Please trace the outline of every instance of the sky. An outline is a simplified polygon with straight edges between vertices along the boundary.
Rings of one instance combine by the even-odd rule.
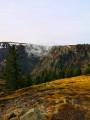
[[[44,45],[48,46],[55,45],[65,45],[78,44],[82,44],[86,43],[90,44],[90,0],[0,0],[0,41],[5,41],[18,42],[27,43]]]

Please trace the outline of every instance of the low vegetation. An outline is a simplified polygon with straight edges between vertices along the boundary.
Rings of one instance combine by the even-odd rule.
[[[2,116],[2,117],[6,114],[11,112],[12,111],[16,109],[17,110],[24,109],[28,111],[31,108],[39,109],[45,111],[45,115],[47,119],[48,118],[47,120],[50,120],[54,114],[55,112],[59,107],[61,105],[64,103],[75,104],[73,105],[78,106],[82,108],[82,113],[84,109],[86,111],[85,114],[85,115],[87,119],[88,120],[90,119],[90,115],[89,117],[90,111],[90,76],[88,75],[82,75],[84,76],[80,76],[69,78],[68,78],[57,80],[50,82],[45,83],[38,85],[36,85],[29,87],[21,89],[18,90],[1,97],[0,98],[0,105],[1,111],[0,116]],[[18,105],[19,104],[21,105]]]

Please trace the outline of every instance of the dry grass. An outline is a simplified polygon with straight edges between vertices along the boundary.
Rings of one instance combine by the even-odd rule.
[[[47,91],[47,94],[51,96],[50,97],[52,96],[54,98],[55,96],[55,98],[59,96],[71,97],[75,96],[73,97],[81,96],[82,100],[83,98],[87,98],[90,99],[90,76],[83,76],[85,75],[81,76],[69,78],[62,79],[46,83],[40,84],[41,85],[36,85],[29,87],[21,89],[20,89],[16,91],[11,94],[4,97],[2,97],[1,96],[0,101],[3,100],[5,100],[15,98],[21,96],[23,96],[36,93],[37,92],[42,92],[44,94],[45,91]]]
[[[12,107],[10,110],[12,110],[14,107],[17,108],[16,103],[13,101],[22,101],[20,102],[24,104],[23,105],[27,103],[28,107],[27,109],[34,107],[38,107],[37,108],[42,105],[43,105],[45,110],[46,110],[48,114],[46,114],[46,118],[49,118],[46,120],[49,120],[50,117],[61,104],[63,104],[64,100],[67,99],[68,99],[70,104],[72,103],[72,99],[76,99],[78,100],[80,104],[78,105],[81,106],[83,108],[84,108],[89,111],[87,115],[88,120],[89,120],[90,108],[90,76],[88,76],[82,75],[84,76],[79,76],[75,77],[62,79],[53,81],[51,82],[45,83],[38,85],[36,85],[29,87],[21,89],[20,89],[9,94],[4,97],[0,97],[1,108],[5,111],[9,111],[8,108],[8,101]],[[3,103],[7,104],[4,106],[2,106]],[[27,107],[26,105],[25,108]]]

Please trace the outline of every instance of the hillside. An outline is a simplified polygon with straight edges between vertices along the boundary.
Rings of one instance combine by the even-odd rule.
[[[53,114],[56,113],[57,113],[58,107],[62,106],[64,104],[69,103],[69,105],[75,104],[73,105],[76,107],[80,107],[86,111],[86,120],[90,120],[90,82],[90,77],[89,75],[85,76],[84,75],[82,76],[68,78],[57,80],[51,82],[45,83],[38,85],[36,85],[29,87],[17,90],[17,91],[11,93],[4,96],[0,97],[0,120],[19,120],[24,120],[25,115],[27,116],[29,112],[32,112],[31,117],[32,119],[33,115],[34,115],[35,118],[35,110],[37,111],[36,113],[40,112],[43,113],[46,118],[46,120],[50,120]],[[54,120],[56,119],[51,119]],[[34,111],[34,114],[33,113]]]
[[[32,74],[37,74],[35,73],[40,74],[43,70],[47,70],[48,73],[55,72],[55,74],[58,74],[61,68],[62,69],[66,68],[68,67],[72,69],[73,71],[76,67],[80,67],[82,71],[82,74],[84,70],[89,64],[90,66],[90,45],[70,45],[68,46],[54,46],[50,48],[46,55],[47,56],[41,56],[43,57],[42,61],[38,64],[37,64],[35,68],[33,69]]]
[[[3,42],[1,42],[0,45],[0,67],[1,69],[4,65],[5,56],[7,55],[8,51],[8,47],[14,44],[16,45],[18,51],[19,57],[23,58],[22,59],[21,64],[20,63],[22,70],[22,74],[28,73],[32,73],[32,75],[39,75],[44,70],[48,70],[46,71],[50,74],[52,74],[52,72],[59,73],[59,70],[64,68],[69,67],[73,70],[77,67],[80,67],[83,74],[84,69],[88,66],[90,65],[90,45],[88,44],[77,45],[59,46],[53,46],[49,47],[45,46],[31,44],[21,43]]]

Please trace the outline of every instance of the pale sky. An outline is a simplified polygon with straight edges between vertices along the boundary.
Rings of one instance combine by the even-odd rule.
[[[59,45],[78,44],[89,43],[90,45],[90,0],[0,0],[0,41],[4,41],[19,42],[35,44],[48,45]]]

